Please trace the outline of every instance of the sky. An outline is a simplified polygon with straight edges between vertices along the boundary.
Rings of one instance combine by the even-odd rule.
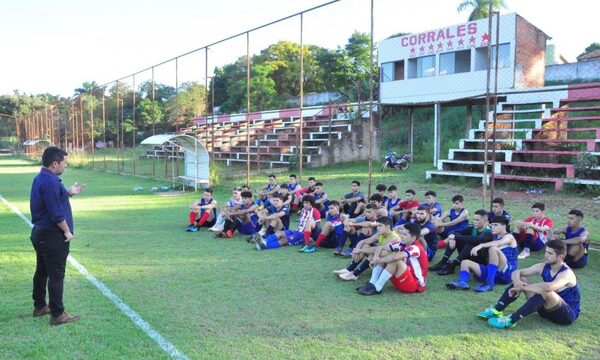
[[[134,79],[129,75],[234,35],[325,3],[328,0],[256,0],[252,1],[230,0],[211,1],[203,0],[6,0],[0,2],[0,94],[12,94],[14,90],[28,94],[49,93],[68,97],[86,81],[95,81],[101,85],[126,77],[123,81],[131,86]],[[600,8],[600,2],[589,0],[505,0],[508,6],[501,13],[516,12],[550,36],[560,54],[572,62],[591,42],[600,42],[600,32],[595,25]],[[379,41],[397,32],[419,32],[467,22],[468,12],[458,13],[455,9],[461,0],[374,0],[374,40]],[[313,44],[332,49],[343,46],[353,31],[370,32],[370,0],[342,0],[317,10],[305,13],[302,18],[303,44]],[[246,54],[246,34],[192,54],[156,67],[154,71],[155,81],[175,86],[176,82],[195,81],[203,83],[212,75],[214,67],[229,63]],[[250,54],[257,53],[267,46],[280,40],[300,42],[300,18],[298,16],[249,34]],[[135,75],[135,83],[139,84],[152,76],[150,70]]]

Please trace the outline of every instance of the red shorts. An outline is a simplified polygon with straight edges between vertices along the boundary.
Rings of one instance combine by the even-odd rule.
[[[422,292],[426,289],[424,287],[420,286],[418,281],[408,267],[400,276],[396,277],[397,276],[392,276],[390,280],[392,284],[393,284],[397,291],[404,293],[411,293]]]

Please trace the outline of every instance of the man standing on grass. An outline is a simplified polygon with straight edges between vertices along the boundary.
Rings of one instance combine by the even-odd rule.
[[[34,303],[33,317],[51,314],[50,325],[59,325],[79,320],[79,316],[70,316],[64,311],[63,298],[63,283],[70,241],[74,238],[74,232],[73,221],[69,198],[82,192],[86,186],[75,183],[68,191],[63,185],[60,176],[67,166],[67,152],[57,147],[47,147],[42,156],[42,167],[39,173],[34,179],[31,190],[30,199],[30,205],[33,227],[31,235],[31,240],[36,253],[36,269],[33,279],[33,292],[32,296]],[[46,303],[46,287],[49,295],[49,304]]]

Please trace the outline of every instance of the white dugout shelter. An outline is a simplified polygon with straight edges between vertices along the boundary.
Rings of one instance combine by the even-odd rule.
[[[193,186],[196,191],[199,184],[209,186],[209,155],[205,146],[197,139],[191,136],[182,134],[158,134],[145,139],[140,143],[143,145],[162,146],[166,144],[181,147],[184,152],[184,176],[177,176],[188,186]]]

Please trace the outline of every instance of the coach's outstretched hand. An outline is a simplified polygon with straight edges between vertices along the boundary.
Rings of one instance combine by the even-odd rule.
[[[75,195],[79,194],[84,191],[87,185],[85,184],[79,185],[76,181],[71,187],[69,191],[70,195]]]

